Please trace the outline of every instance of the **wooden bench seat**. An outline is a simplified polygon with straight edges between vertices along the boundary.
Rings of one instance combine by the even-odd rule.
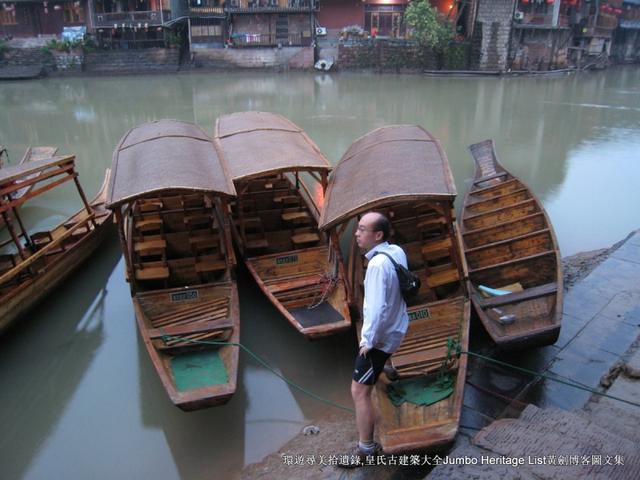
[[[273,198],[274,203],[280,204],[284,206],[287,205],[300,205],[301,201],[300,197],[296,195],[278,195]]]
[[[53,241],[53,237],[49,231],[42,232],[38,232],[31,234],[30,238],[34,245],[38,247],[44,246]]]
[[[475,186],[476,185],[491,180],[500,178],[508,175],[508,173],[506,172],[502,172],[500,173],[496,173],[494,174],[481,177],[473,182]]]
[[[454,264],[448,264],[443,266],[435,267],[429,273],[425,280],[428,287],[433,288],[450,283],[456,282],[460,279],[458,270]]]
[[[475,298],[478,303],[483,309],[496,307],[509,304],[516,303],[526,300],[530,300],[556,293],[557,291],[557,283],[553,282],[546,284],[526,289],[522,291],[513,293],[486,298],[476,295]]]
[[[308,223],[312,220],[310,214],[306,211],[299,211],[295,212],[288,212],[282,213],[281,217],[283,221],[292,223],[297,224],[303,224]]]
[[[446,218],[440,215],[435,215],[427,217],[421,220],[417,223],[417,229],[423,230],[428,228],[439,227],[446,224]]]
[[[218,249],[220,244],[220,240],[217,235],[209,234],[199,234],[201,235],[189,236],[189,242],[190,246],[198,250],[203,249]]]
[[[162,227],[163,221],[160,215],[154,215],[150,216],[145,216],[141,218],[135,220],[134,225],[135,229],[141,232],[146,232],[158,230]]]
[[[205,213],[197,211],[189,212],[185,213],[183,220],[184,224],[188,226],[211,224],[213,217],[210,212]]]
[[[161,280],[168,279],[170,275],[169,269],[166,265],[162,266],[144,266],[144,264],[140,264],[135,266],[135,276],[137,280]]]
[[[205,273],[226,270],[226,262],[222,259],[208,259],[204,260],[196,261],[195,268],[198,273]]]
[[[140,255],[155,255],[162,254],[162,250],[166,249],[167,244],[165,239],[161,238],[152,238],[140,241],[134,242],[134,251]]]
[[[320,238],[318,234],[313,232],[307,233],[302,233],[294,235],[291,238],[292,243],[297,246],[300,246],[313,243],[320,241]]]
[[[443,340],[444,346],[436,347],[405,354],[394,354],[392,358],[392,363],[395,369],[400,369],[410,367],[415,367],[421,364],[430,364],[433,362],[442,362],[446,357],[447,348],[446,339]]]
[[[421,252],[424,258],[429,259],[434,259],[443,257],[449,255],[452,244],[451,238],[449,236],[442,238],[438,238],[429,241],[422,247]]]
[[[189,323],[185,325],[176,325],[159,328],[149,329],[149,336],[151,339],[160,338],[166,335],[174,336],[181,335],[186,335],[198,333],[209,332],[232,329],[234,324],[228,319],[224,319],[223,321],[218,320],[210,321],[204,321]]]
[[[137,207],[139,211],[144,213],[148,212],[159,211],[163,208],[163,203],[161,199],[139,199],[137,202]]]

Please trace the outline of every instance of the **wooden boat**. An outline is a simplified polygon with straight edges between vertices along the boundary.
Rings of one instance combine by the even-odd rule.
[[[407,255],[409,268],[421,277],[422,285],[417,298],[408,307],[410,321],[407,333],[400,347],[390,358],[401,379],[432,375],[441,370],[455,378],[453,395],[429,406],[422,406],[406,402],[397,407],[390,401],[387,391],[390,381],[382,374],[374,390],[374,403],[379,419],[377,432],[384,451],[391,454],[438,450],[452,444],[458,429],[463,398],[467,360],[464,355],[445,365],[448,338],[455,339],[464,349],[468,348],[470,305],[465,288],[466,267],[462,255],[453,206],[456,190],[445,154],[437,141],[421,127],[405,125],[379,128],[355,141],[343,156],[330,178],[325,207],[320,220],[320,229],[336,229],[344,232],[349,221],[371,210],[385,212],[392,224],[391,242],[400,245]],[[352,296],[351,301],[360,311],[359,328],[362,320],[363,289],[366,261],[359,251],[354,236],[351,243],[348,274]]]
[[[525,184],[506,170],[498,160],[492,139],[471,145],[470,150],[475,162],[475,170],[472,187],[465,197],[461,219],[461,228],[464,252],[469,269],[469,293],[476,311],[486,330],[499,347],[509,349],[553,344],[558,339],[562,317],[563,287],[562,261],[553,228],[541,203]],[[500,295],[490,296],[482,293],[488,288],[499,290]]]
[[[106,187],[110,174],[108,170],[102,188],[93,201],[88,202],[80,185],[75,167],[75,156],[70,155],[32,161],[22,165],[7,167],[0,170],[0,212],[8,231],[9,238],[1,243],[2,253],[0,257],[0,331],[3,331],[55,288],[99,246],[111,224],[111,212],[105,208]],[[74,181],[85,207],[51,230],[28,232],[18,210],[24,203],[69,181]],[[15,197],[15,192],[28,189],[22,196]],[[18,224],[18,230],[14,226],[14,222]]]
[[[235,393],[239,350],[237,346],[200,343],[213,341],[240,342],[239,306],[235,273],[235,261],[228,224],[228,199],[236,193],[227,176],[209,136],[195,125],[171,120],[162,120],[140,125],[126,133],[114,152],[112,168],[114,172],[108,195],[108,207],[115,211],[138,328],[152,362],[172,402],[184,411],[224,404]]]
[[[331,165],[308,136],[298,127],[283,117],[272,113],[242,112],[220,117],[216,122],[215,138],[237,190],[238,198],[232,206],[232,230],[234,238],[249,270],[261,289],[273,304],[296,329],[308,338],[322,337],[349,329],[351,324],[344,279],[345,273],[337,237],[318,231],[319,210],[313,198],[322,200]],[[303,180],[303,174],[315,184],[311,191]]]

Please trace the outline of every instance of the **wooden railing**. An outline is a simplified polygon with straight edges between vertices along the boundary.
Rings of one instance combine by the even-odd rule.
[[[190,13],[211,14],[225,15],[224,14],[224,8],[222,7],[206,6],[200,6],[196,7],[190,6],[189,9]]]
[[[226,11],[233,13],[251,13],[285,11],[289,12],[296,11],[308,11],[312,9],[317,9],[317,0],[228,0],[224,7]]]
[[[114,25],[121,26],[124,24],[127,27],[147,26],[159,26],[171,19],[171,11],[163,10],[165,11],[135,11],[111,13],[95,13],[95,23],[96,27],[114,27]]]
[[[275,33],[267,34],[259,34],[248,33],[244,34],[234,34],[231,39],[233,47],[275,46],[279,45],[286,46],[304,46],[310,44],[310,38],[303,38],[302,33],[291,33],[286,36],[286,38],[278,38]]]

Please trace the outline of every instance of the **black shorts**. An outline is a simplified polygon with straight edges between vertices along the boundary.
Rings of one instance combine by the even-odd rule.
[[[390,355],[390,354],[378,349],[373,348],[367,352],[366,357],[359,354],[356,359],[353,380],[360,384],[369,385],[374,385],[382,372],[385,364]]]

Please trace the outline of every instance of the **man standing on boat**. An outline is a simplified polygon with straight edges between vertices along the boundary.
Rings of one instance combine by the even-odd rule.
[[[350,458],[360,460],[345,466],[350,467],[362,465],[367,455],[375,456],[382,453],[380,445],[373,440],[375,421],[375,414],[372,402],[373,387],[382,371],[388,358],[396,351],[403,339],[408,327],[408,317],[406,304],[402,296],[394,265],[384,253],[390,255],[399,264],[407,267],[406,255],[401,247],[388,243],[391,225],[387,217],[377,212],[368,212],[360,219],[355,235],[359,248],[365,252],[368,263],[364,284],[363,324],[361,334],[360,349],[355,362],[355,368],[351,388],[351,392],[355,407],[359,441],[356,447],[349,454]]]

